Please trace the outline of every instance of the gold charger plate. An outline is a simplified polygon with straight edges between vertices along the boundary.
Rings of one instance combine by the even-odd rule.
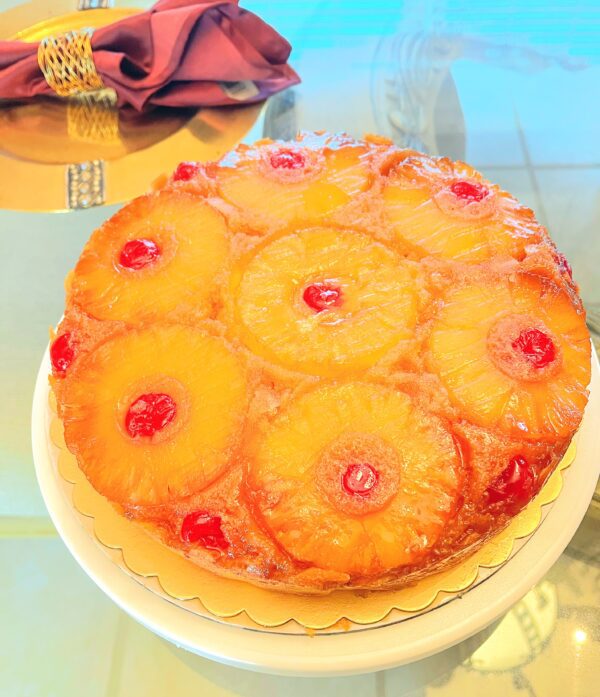
[[[97,99],[38,99],[25,103],[4,103],[0,111],[0,208],[30,211],[63,211],[126,201],[146,191],[153,179],[185,160],[209,161],[219,158],[237,144],[251,128],[261,112],[262,104],[207,108],[196,111],[187,109],[160,109],[148,114],[115,110],[100,94]],[[0,14],[0,40],[38,41],[45,37],[75,29],[98,28],[137,13],[140,9],[118,2],[116,7],[78,11],[76,0],[36,0]]]

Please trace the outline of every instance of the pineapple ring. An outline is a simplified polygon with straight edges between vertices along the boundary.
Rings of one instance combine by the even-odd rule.
[[[94,318],[108,320],[121,320],[131,323],[150,320],[178,311],[193,313],[197,317],[208,316],[217,288],[216,278],[227,266],[229,244],[226,225],[222,217],[201,200],[184,192],[173,190],[150,194],[137,198],[114,215],[91,236],[74,270],[71,286],[73,302]],[[141,268],[125,268],[121,262],[126,245],[135,240],[147,240],[155,243],[160,251],[157,258]]]
[[[367,146],[341,136],[305,138],[291,144],[274,143],[267,145],[263,143],[258,147],[241,146],[221,162],[216,170],[217,186],[223,198],[245,213],[251,212],[250,225],[256,230],[263,232],[299,224],[316,223],[351,201],[352,197],[368,188],[371,183],[371,176],[365,158],[369,151]],[[283,165],[276,159],[280,151],[291,155]]]
[[[324,376],[334,376],[370,367],[400,340],[412,339],[417,319],[417,294],[414,264],[402,260],[393,252],[364,234],[332,228],[316,228],[301,231],[279,238],[263,246],[246,265],[234,291],[235,309],[243,340],[254,353],[291,369]],[[336,295],[330,306],[315,310],[306,294],[306,289],[334,287]]]
[[[362,515],[380,510],[385,507],[393,495],[398,491],[402,466],[400,457],[393,447],[380,437],[367,433],[344,433],[328,445],[321,453],[315,472],[316,480],[321,493],[327,497],[332,505],[343,514]],[[376,467],[369,463],[376,463]]]
[[[416,562],[432,548],[457,505],[461,481],[459,460],[452,437],[438,418],[416,409],[407,395],[386,387],[361,383],[347,383],[321,387],[297,397],[257,436],[247,482],[251,495],[272,535],[292,557],[300,561],[355,576],[367,576]],[[332,445],[343,439],[345,449],[353,438],[359,451],[371,454],[374,468],[379,471],[381,452],[384,460],[379,474],[382,485],[388,468],[399,468],[382,501],[374,509],[366,499],[360,515],[360,498],[341,492],[352,501],[349,512],[332,499],[329,481],[323,482],[323,460],[330,458]]]
[[[466,285],[450,291],[433,325],[429,341],[429,370],[438,374],[448,390],[451,400],[477,425],[498,428],[514,437],[529,440],[553,440],[570,436],[580,423],[587,400],[586,388],[590,379],[590,344],[583,311],[574,305],[567,292],[550,281],[522,273],[513,283],[494,282]],[[530,318],[530,327],[545,332],[553,343],[553,359],[550,365],[539,368],[541,377],[529,375],[517,362],[512,366],[498,345],[498,332],[513,324],[518,329],[523,329],[526,316]]]
[[[483,262],[501,255],[523,259],[526,245],[540,241],[542,235],[540,227],[533,223],[533,214],[509,195],[482,181],[480,174],[466,165],[441,158],[437,160],[424,156],[406,158],[390,169],[384,183],[383,198],[386,218],[399,243],[422,256],[431,255],[463,262]],[[458,186],[476,192],[478,188],[481,193],[474,198],[457,196]]]
[[[245,369],[223,340],[191,327],[169,325],[128,331],[106,341],[80,359],[61,387],[61,400],[66,444],[76,455],[80,466],[94,487],[109,499],[127,506],[149,506],[168,503],[201,490],[213,481],[228,467],[240,437],[246,405]],[[134,438],[127,431],[125,422],[128,411],[137,398],[147,393],[168,394],[175,402],[177,409],[174,419],[153,436]]]

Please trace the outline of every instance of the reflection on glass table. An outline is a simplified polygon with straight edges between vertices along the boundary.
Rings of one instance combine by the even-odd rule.
[[[523,695],[592,697],[600,677],[600,501],[594,501],[575,538],[547,576],[497,624],[478,636],[423,662],[378,674],[331,680],[292,679],[261,676],[213,664],[175,649],[126,617],[84,575],[66,552],[48,519],[34,478],[29,441],[29,414],[35,374],[52,324],[58,320],[63,306],[63,280],[92,230],[116,209],[103,203],[123,198],[107,196],[65,214],[33,212],[51,192],[50,179],[27,177],[22,163],[38,159],[37,167],[62,167],[59,184],[64,187],[64,168],[70,147],[82,147],[82,109],[69,115],[33,106],[24,108],[15,132],[15,111],[0,110],[0,177],[11,184],[19,177],[18,193],[27,206],[6,200],[8,185],[1,191],[0,374],[6,397],[0,404],[0,550],[3,578],[0,615],[7,630],[0,634],[0,695],[91,695],[255,695],[346,694],[385,696]],[[599,332],[600,200],[600,9],[596,0],[566,4],[501,0],[475,6],[465,0],[369,3],[324,1],[274,3],[250,0],[244,4],[273,24],[293,45],[292,63],[304,82],[271,100],[257,118],[235,132],[223,126],[228,143],[262,137],[287,138],[302,128],[384,133],[400,145],[467,161],[532,208],[570,261],[588,310],[590,327]],[[124,199],[142,192],[153,178],[144,169],[149,153],[179,130],[170,114],[147,142],[136,128],[126,140],[130,156],[139,158],[133,177],[124,177]],[[96,118],[86,137],[102,132],[103,158],[117,168],[121,153],[106,151],[115,120]],[[192,139],[163,164],[203,156]],[[210,119],[195,132],[208,143],[219,124]],[[54,124],[50,140],[36,128],[42,121]],[[17,5],[16,0],[0,0],[0,12]],[[85,161],[98,159],[98,151],[85,151]],[[55,149],[48,161],[47,142]]]

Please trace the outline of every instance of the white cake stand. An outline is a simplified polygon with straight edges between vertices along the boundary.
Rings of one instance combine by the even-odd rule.
[[[575,461],[564,475],[563,490],[529,540],[504,566],[451,602],[394,624],[359,627],[355,625],[353,631],[311,636],[244,627],[195,614],[151,590],[122,569],[83,524],[81,516],[72,505],[68,486],[58,473],[53,449],[48,432],[51,417],[48,405],[50,364],[47,350],[37,378],[32,415],[32,444],[37,477],[50,516],[67,547],[90,578],[129,615],[163,638],[196,654],[236,667],[282,675],[317,676],[348,675],[381,670],[412,662],[441,651],[479,632],[503,614],[539,581],[565,549],[584,516],[600,474],[600,375],[597,356],[593,354],[591,396],[579,434]]]

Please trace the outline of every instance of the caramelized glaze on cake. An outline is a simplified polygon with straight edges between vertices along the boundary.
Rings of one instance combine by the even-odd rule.
[[[458,561],[502,527],[533,498],[563,455],[582,418],[590,375],[590,346],[584,314],[570,268],[532,212],[467,165],[396,148],[385,139],[316,133],[285,143],[266,141],[240,146],[215,164],[182,163],[161,188],[131,202],[93,233],[67,283],[66,311],[50,347],[54,388],[68,446],[93,486],[131,519],[142,521],[166,544],[216,573],[291,592],[323,592],[337,588],[394,588]]]

